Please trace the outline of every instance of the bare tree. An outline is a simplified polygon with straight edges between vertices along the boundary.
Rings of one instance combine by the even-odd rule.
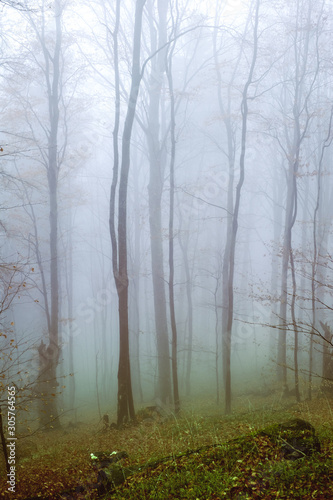
[[[170,96],[170,139],[171,143],[170,164],[170,196],[169,219],[169,291],[170,313],[172,336],[172,357],[173,397],[174,399],[175,413],[178,414],[180,410],[180,405],[178,381],[178,360],[177,353],[178,347],[176,318],[175,311],[174,286],[174,216],[175,212],[174,208],[175,196],[175,171],[176,149],[176,137],[175,130],[176,126],[175,119],[175,103],[172,68],[172,61],[175,45],[173,45],[169,52],[166,63],[166,72],[168,81]]]
[[[301,149],[306,137],[313,117],[310,107],[311,99],[318,76],[320,65],[319,52],[318,54],[319,23],[315,31],[308,29],[313,16],[313,7],[312,2],[308,2],[305,9],[302,1],[298,0],[295,4],[295,27],[293,35],[292,56],[294,71],[292,86],[291,102],[287,92],[283,92],[287,107],[291,109],[293,126],[290,132],[285,126],[285,147],[281,144],[287,164],[286,175],[286,206],[283,237],[283,243],[281,279],[280,308],[279,314],[280,324],[277,361],[278,365],[278,378],[287,392],[287,368],[286,345],[286,332],[283,325],[287,323],[288,289],[288,272],[290,263],[292,273],[293,287],[291,311],[295,327],[294,333],[295,343],[295,362],[297,367],[298,332],[296,324],[295,309],[296,287],[295,271],[292,246],[292,232],[296,220],[298,205],[297,182],[301,158]],[[310,51],[312,47],[314,51],[314,61],[310,61]],[[298,387],[298,381],[296,376],[296,392]]]
[[[223,310],[222,321],[222,344],[223,366],[225,397],[225,411],[228,415],[231,411],[231,345],[234,314],[234,288],[235,256],[237,239],[238,223],[242,188],[244,183],[247,140],[249,88],[253,82],[255,68],[257,60],[258,46],[258,37],[260,0],[256,0],[254,4],[253,29],[253,44],[248,77],[242,90],[241,109],[241,149],[239,163],[239,177],[236,188],[235,199],[233,195],[234,183],[235,149],[235,140],[233,127],[231,121],[230,109],[226,111],[221,94],[221,73],[217,59],[216,42],[216,34],[214,38],[215,56],[215,64],[219,86],[218,87],[218,98],[221,115],[225,117],[225,126],[227,138],[227,154],[229,165],[229,173],[228,194],[227,211],[230,216],[227,223],[227,228],[225,248],[222,270],[222,306]],[[229,86],[229,106],[230,104],[230,90],[232,82],[235,77],[235,71]],[[249,22],[252,16],[252,12],[250,12]],[[238,68],[240,55],[236,67]]]
[[[43,3],[37,20],[31,12],[27,13],[28,19],[34,32],[42,53],[43,60],[34,59],[43,75],[47,98],[48,110],[48,125],[41,124],[47,143],[46,153],[41,143],[39,147],[47,175],[49,202],[49,209],[50,239],[49,243],[50,255],[50,301],[45,303],[48,317],[48,333],[47,344],[42,340],[38,350],[39,354],[39,391],[41,395],[47,395],[47,402],[45,406],[41,398],[40,419],[43,426],[59,426],[56,396],[57,380],[57,368],[60,356],[59,323],[59,285],[58,278],[59,274],[58,255],[58,185],[59,173],[65,150],[59,146],[59,137],[62,90],[62,18],[63,6],[60,0],[56,0],[54,4],[54,12],[55,38],[50,43],[46,27],[46,18],[49,14],[49,6]]]
[[[317,275],[318,266],[320,259],[319,248],[320,250],[320,242],[318,226],[319,211],[322,200],[323,179],[322,178],[322,173],[325,153],[332,143],[332,130],[333,108],[332,106],[327,135],[322,143],[318,160],[317,187],[316,201],[313,213],[313,230],[312,234],[313,244],[313,253],[311,265],[311,300],[312,322],[312,330],[315,331],[317,324],[317,305],[316,301]],[[331,339],[328,325],[321,322],[320,323],[325,333],[325,340],[323,348],[323,379],[326,379],[328,375],[329,358],[328,343]],[[308,398],[311,399],[312,392],[312,388],[313,352],[314,335],[311,335],[310,340],[309,365]]]
[[[158,395],[165,404],[171,396],[171,387],[170,364],[169,346],[164,269],[162,223],[162,198],[164,179],[164,173],[166,161],[165,137],[161,138],[161,123],[160,108],[161,92],[165,69],[165,50],[161,50],[165,45],[167,41],[166,20],[167,22],[168,1],[158,0],[157,4],[158,14],[158,26],[157,33],[154,24],[153,3],[148,4],[150,12],[149,16],[151,40],[151,53],[157,53],[151,61],[151,70],[149,86],[149,98],[148,119],[145,128],[148,146],[149,160],[150,169],[148,190],[149,198],[149,215],[151,250],[155,321],[157,344],[158,368]]]
[[[129,419],[134,419],[135,415],[131,382],[129,347],[128,297],[127,242],[127,197],[128,179],[130,163],[131,137],[142,73],[140,64],[142,19],[145,0],[136,0],[132,61],[131,88],[122,137],[121,159],[118,200],[118,229],[116,234],[115,222],[116,190],[118,180],[119,158],[118,144],[119,122],[120,115],[119,104],[119,73],[117,41],[120,17],[120,1],[118,0],[116,6],[116,22],[113,34],[114,42],[114,53],[116,92],[116,117],[113,135],[114,139],[114,157],[113,178],[110,199],[110,234],[111,238],[113,270],[119,301],[119,334],[120,344],[118,378],[118,396],[117,425],[119,426]]]

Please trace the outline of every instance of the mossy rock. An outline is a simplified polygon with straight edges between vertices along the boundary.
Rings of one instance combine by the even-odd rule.
[[[228,471],[234,470],[238,465],[245,462],[256,453],[259,436],[264,437],[270,442],[267,446],[273,448],[276,444],[281,452],[278,459],[279,467],[288,467],[288,462],[282,463],[279,459],[297,460],[320,450],[320,444],[312,424],[300,419],[293,419],[283,423],[276,424],[259,431],[255,431],[250,434],[240,436],[221,444],[206,445],[195,450],[188,450],[178,455],[165,457],[137,466],[124,466],[119,463],[113,463],[98,471],[97,488],[99,495],[111,493],[129,477],[137,473],[145,473],[150,470],[149,476],[155,477],[153,471],[159,467],[159,476],[163,467],[167,470],[174,464],[177,469],[182,470],[201,467],[211,470],[211,464],[220,464],[221,470]],[[253,474],[248,479],[254,485],[259,485]],[[268,481],[264,468],[261,472],[264,479]],[[274,475],[278,476],[278,472]]]
[[[117,486],[123,483],[127,477],[133,473],[133,471],[129,469],[122,467],[117,464],[113,464],[107,468],[104,468],[98,471],[97,485],[97,489],[99,496],[109,491],[111,491]]]
[[[315,433],[314,427],[309,423],[301,419],[292,419],[288,421],[280,424],[273,425],[259,432],[259,434],[269,436],[272,441],[280,446],[281,452],[284,459],[295,460],[312,454],[315,452],[320,452],[320,443]]]
[[[105,452],[92,452],[90,455],[93,466],[96,467],[103,468],[115,463],[123,459],[128,458],[128,455],[126,451],[122,451],[118,452],[114,451],[111,452],[107,451]]]

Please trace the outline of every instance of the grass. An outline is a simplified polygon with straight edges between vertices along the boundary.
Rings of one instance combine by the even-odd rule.
[[[161,466],[132,477],[112,494],[105,497],[119,499],[143,498],[160,500],[172,498],[185,498],[194,500],[198,498],[210,499],[235,498],[239,499],[304,498],[333,498],[333,488],[332,483],[333,475],[332,462],[327,449],[325,454],[307,459],[303,459],[293,462],[282,461],[278,448],[267,438],[251,436],[239,439],[228,446],[215,447],[209,450],[171,461]]]
[[[333,401],[323,397],[296,405],[283,406],[279,400],[254,398],[249,402],[245,396],[235,400],[235,413],[225,418],[211,401],[202,401],[200,405],[185,407],[180,417],[171,416],[166,422],[144,421],[138,425],[118,431],[101,432],[103,425],[95,422],[83,424],[73,429],[65,425],[63,429],[49,433],[37,433],[29,439],[33,444],[27,457],[19,460],[17,468],[17,492],[14,496],[6,493],[6,479],[0,479],[0,496],[19,500],[34,497],[54,499],[60,498],[60,492],[72,490],[79,485],[85,486],[96,482],[97,474],[90,461],[90,452],[127,450],[129,457],[121,464],[128,468],[135,468],[143,464],[148,464],[147,468],[128,477],[126,482],[101,498],[108,499],[209,499],[302,498],[333,499],[333,420],[332,415]],[[322,448],[322,452],[292,462],[283,459],[278,446],[268,436],[258,435],[257,431],[275,423],[295,417],[309,421],[316,429]],[[95,489],[88,486],[82,495],[71,493],[69,498],[93,499],[97,497]],[[18,441],[18,453],[25,447]],[[163,457],[170,457],[158,464],[154,463]],[[199,450],[193,454],[187,450]]]

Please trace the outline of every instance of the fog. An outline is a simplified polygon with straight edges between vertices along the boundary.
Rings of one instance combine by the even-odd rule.
[[[204,403],[230,415],[242,395],[267,392],[286,396],[292,391],[297,402],[308,397],[333,375],[331,362],[332,260],[332,63],[330,51],[332,36],[332,7],[329,2],[308,0],[209,2],[140,0],[136,1],[42,2],[1,2],[1,151],[0,248],[1,402],[7,399],[7,384],[16,386],[19,404],[29,410],[20,419],[33,427],[57,427],[68,420],[99,419],[107,412],[118,427],[134,418],[138,409],[157,402],[177,414],[186,406]]]

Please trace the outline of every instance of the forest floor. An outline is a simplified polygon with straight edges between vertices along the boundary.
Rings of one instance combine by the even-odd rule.
[[[143,418],[136,426],[128,426],[121,430],[112,429],[105,431],[102,422],[78,423],[64,423],[61,429],[48,432],[38,432],[18,442],[17,449],[21,454],[16,467],[16,493],[8,492],[4,463],[0,463],[0,497],[15,500],[38,498],[51,499],[97,499],[97,471],[90,458],[91,453],[119,451],[126,451],[129,457],[121,461],[122,467],[135,469],[150,462],[151,466],[137,471],[128,477],[124,483],[100,498],[109,499],[228,499],[333,499],[333,400],[319,393],[310,401],[294,404],[291,399],[283,399],[274,395],[268,397],[252,396],[235,397],[233,414],[225,417],[213,401],[202,400],[193,407],[189,402],[177,417],[171,414],[168,418]],[[254,432],[276,423],[280,423],[292,418],[299,418],[311,423],[315,428],[321,443],[321,452],[292,461],[283,458],[278,448],[267,436],[258,435]],[[233,441],[241,436],[245,439]]]

